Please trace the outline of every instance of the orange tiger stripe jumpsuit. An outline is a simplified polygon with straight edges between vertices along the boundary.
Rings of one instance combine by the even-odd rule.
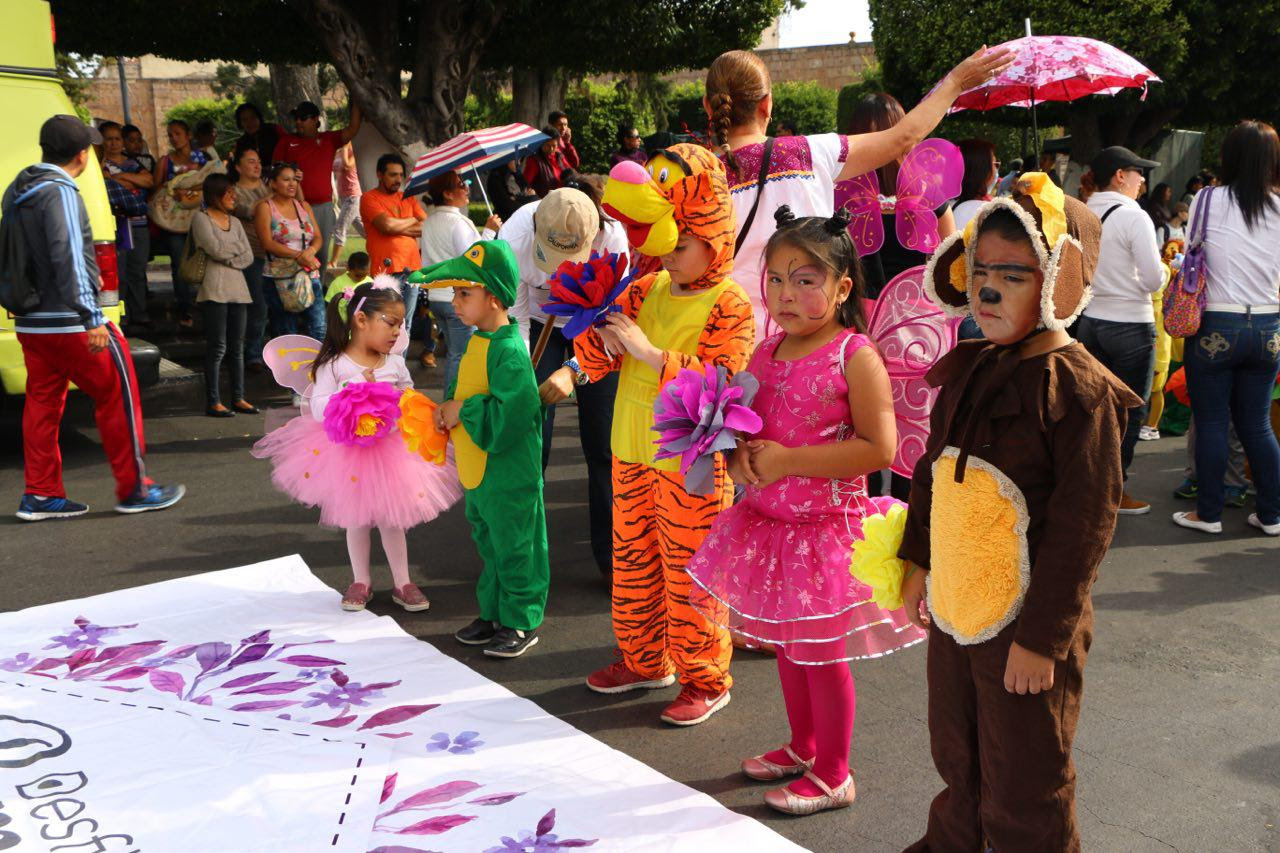
[[[623,370],[615,412],[613,477],[614,503],[612,622],[625,665],[635,673],[655,680],[676,672],[681,683],[718,693],[730,688],[730,636],[689,602],[693,585],[685,569],[720,511],[732,504],[733,488],[723,457],[716,462],[712,495],[690,495],[677,468],[653,462],[652,404],[628,399],[623,389],[629,372],[641,363],[629,355],[610,357],[593,329],[576,339],[576,353],[582,368],[593,381],[613,370]],[[732,373],[744,368],[753,349],[754,323],[751,305],[743,289],[727,277],[732,265],[733,225],[726,184],[723,204],[707,204],[677,220],[680,229],[710,243],[717,255],[691,295],[671,296],[669,276],[665,271],[639,278],[617,302],[624,313],[636,322],[664,353],[657,389],[674,379],[681,369],[723,365]],[[634,421],[648,447],[618,439],[628,417]],[[661,341],[680,336],[671,330],[678,325],[686,330],[684,350],[663,348]]]

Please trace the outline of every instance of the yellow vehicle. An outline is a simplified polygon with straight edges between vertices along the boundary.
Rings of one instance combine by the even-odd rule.
[[[7,187],[22,169],[42,160],[38,140],[41,125],[52,115],[76,113],[56,75],[51,11],[46,0],[4,0],[5,20],[0,32],[0,114],[6,117],[4,144],[0,146],[0,188]],[[76,181],[89,215],[98,266],[102,277],[100,304],[109,321],[119,324],[121,315],[115,247],[115,225],[99,163],[92,150],[88,165]],[[0,379],[6,394],[21,394],[25,391],[26,371],[20,345],[14,332],[14,317],[0,308]]]

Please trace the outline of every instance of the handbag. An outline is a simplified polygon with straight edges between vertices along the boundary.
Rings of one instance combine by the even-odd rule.
[[[197,245],[193,237],[189,233],[184,242],[178,269],[179,278],[193,286],[198,286],[203,283],[207,268],[208,257],[205,251]]]
[[[1163,295],[1163,311],[1164,329],[1172,337],[1189,338],[1198,332],[1206,303],[1207,260],[1204,247],[1205,230],[1212,197],[1212,188],[1205,188],[1200,192],[1204,195],[1203,204],[1197,206],[1188,234],[1187,245],[1182,265],[1172,278]]]
[[[278,278],[274,279],[278,295],[284,310],[290,313],[300,313],[311,307],[315,300],[312,274],[300,269],[296,274],[287,278]]]

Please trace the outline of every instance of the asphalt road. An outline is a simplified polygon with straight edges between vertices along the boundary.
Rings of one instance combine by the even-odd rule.
[[[1076,744],[1079,814],[1087,851],[1280,851],[1280,692],[1280,540],[1265,538],[1245,525],[1246,510],[1226,510],[1224,535],[1211,537],[1173,527],[1171,490],[1181,479],[1183,441],[1171,438],[1140,446],[1131,491],[1155,503],[1153,515],[1124,519],[1094,592],[1098,626],[1087,669],[1085,706]],[[472,583],[479,569],[461,507],[409,535],[414,574],[434,603],[428,613],[406,614],[390,604],[386,577],[372,609],[393,615],[403,627],[561,718],[813,850],[898,851],[922,831],[929,801],[939,787],[929,754],[925,715],[924,649],[919,647],[879,660],[855,664],[859,699],[853,753],[860,798],[850,810],[797,819],[772,814],[761,802],[762,787],[737,774],[738,759],[783,743],[787,731],[772,659],[747,653],[735,658],[733,704],[703,726],[677,731],[658,722],[658,712],[675,690],[607,698],[587,692],[581,679],[610,660],[609,599],[586,546],[584,473],[570,408],[562,410],[546,490],[554,580],[541,643],[523,659],[496,662],[455,644],[449,634],[474,616]],[[315,512],[293,505],[271,489],[267,465],[251,458],[248,448],[262,431],[262,417],[203,418],[199,396],[172,395],[146,401],[150,472],[162,482],[186,482],[187,500],[168,512],[123,518],[111,512],[112,485],[86,400],[75,395],[62,434],[69,493],[95,507],[88,517],[26,526],[9,517],[0,520],[1,607],[17,609],[300,553],[320,578],[340,590],[350,581],[342,537],[317,526]],[[12,406],[0,418],[0,490],[15,510],[23,480]],[[251,400],[281,404],[283,397],[258,376],[250,384]],[[440,372],[416,368],[419,386],[438,385]]]

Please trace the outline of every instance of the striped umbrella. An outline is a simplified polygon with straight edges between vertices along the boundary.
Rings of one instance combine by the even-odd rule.
[[[431,178],[450,171],[470,169],[478,175],[479,170],[503,165],[513,159],[526,156],[548,139],[547,135],[525,124],[514,123],[505,126],[489,128],[464,133],[422,155],[415,164],[404,192],[406,196],[424,192]],[[485,190],[481,182],[482,195]]]

